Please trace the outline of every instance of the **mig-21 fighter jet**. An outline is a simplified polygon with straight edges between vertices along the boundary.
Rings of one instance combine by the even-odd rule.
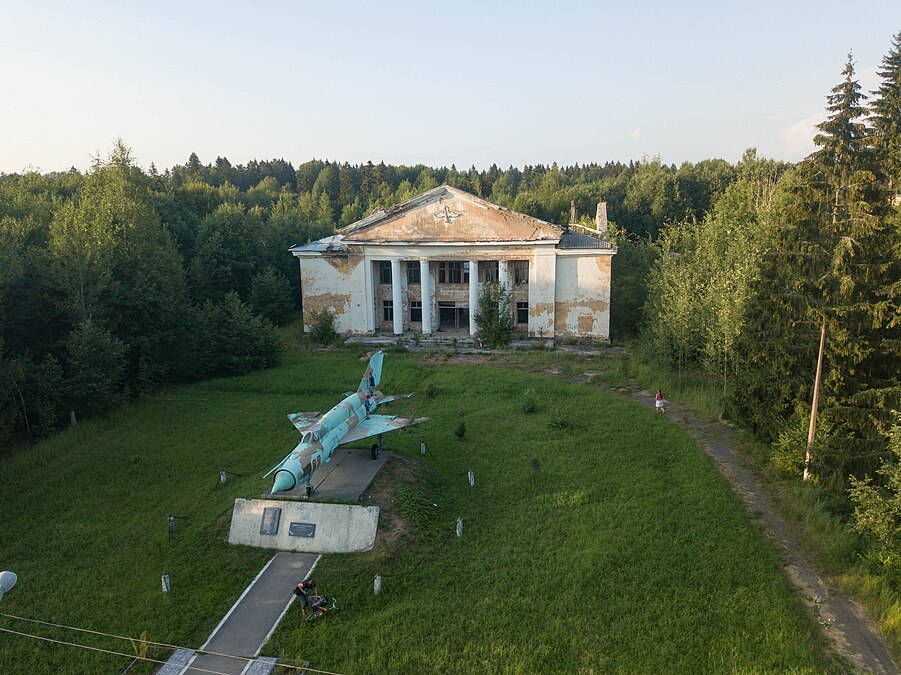
[[[288,418],[302,435],[300,442],[283,460],[269,471],[264,477],[275,474],[272,493],[287,491],[306,483],[307,496],[311,495],[313,490],[311,481],[314,471],[324,462],[329,462],[335,449],[339,446],[373,436],[378,436],[378,442],[371,446],[372,459],[377,459],[381,449],[381,434],[427,421],[428,417],[410,419],[373,413],[382,405],[398,399],[411,397],[413,393],[385,396],[378,388],[381,380],[384,352],[378,351],[371,357],[357,392],[348,392],[343,400],[324,415],[319,412],[289,413]]]

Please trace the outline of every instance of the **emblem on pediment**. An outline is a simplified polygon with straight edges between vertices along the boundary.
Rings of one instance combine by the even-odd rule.
[[[455,212],[450,210],[449,206],[445,206],[443,210],[433,214],[435,218],[439,219],[444,218],[447,224],[451,224],[453,219],[460,217],[462,214]]]

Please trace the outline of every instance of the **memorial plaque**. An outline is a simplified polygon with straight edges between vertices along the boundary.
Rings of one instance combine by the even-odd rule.
[[[289,536],[312,538],[315,536],[316,525],[311,523],[291,522],[289,528]]]
[[[275,507],[265,507],[261,521],[260,534],[272,535],[276,535],[279,529],[280,517],[282,509]]]

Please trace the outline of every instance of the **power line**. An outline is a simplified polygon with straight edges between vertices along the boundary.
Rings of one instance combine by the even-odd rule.
[[[84,649],[97,652],[126,657],[132,659],[137,658],[132,654],[125,653],[84,645],[26,633],[5,628],[0,628],[0,632],[4,632],[20,636],[27,637],[57,644]],[[167,662],[149,657],[136,657],[142,660],[162,664]],[[198,671],[203,672],[210,673],[214,675],[229,675],[220,671],[216,671],[197,668]]]
[[[0,613],[1,617],[58,628],[134,642],[138,642],[153,646],[174,649],[185,649],[202,655],[206,654],[236,659],[252,660],[256,657],[250,657],[205,650],[198,650],[171,644],[145,640],[77,627],[60,624],[3,613]],[[0,628],[1,631],[67,645],[134,658],[132,654],[122,653],[53,639],[3,628]],[[304,666],[308,672],[322,673],[324,675],[343,675],[337,672],[316,669],[308,666]],[[294,669],[298,669],[303,667],[279,662],[273,665]],[[137,657],[150,661],[165,663],[148,657]],[[197,668],[202,672],[217,673],[217,671],[206,671]]]

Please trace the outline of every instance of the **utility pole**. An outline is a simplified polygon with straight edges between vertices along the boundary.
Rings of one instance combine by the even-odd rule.
[[[810,480],[810,472],[809,468],[811,459],[811,454],[815,436],[817,411],[825,341],[826,323],[824,318],[821,324],[821,332],[813,396],[811,413],[804,468],[803,477],[804,482]]]

